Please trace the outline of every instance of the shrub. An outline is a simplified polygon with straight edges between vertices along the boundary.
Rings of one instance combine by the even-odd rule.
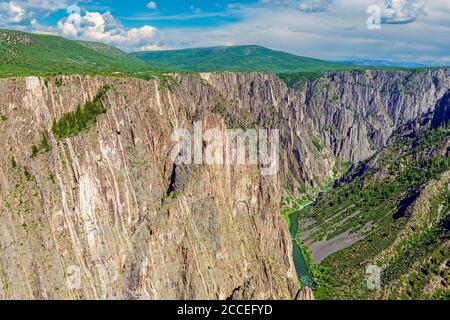
[[[34,145],[32,147],[32,153],[31,158],[35,158],[38,154],[39,153],[39,149]]]
[[[50,151],[50,144],[49,146],[47,135],[44,134],[42,137],[40,145],[41,150],[45,150],[43,151],[48,152]]]
[[[58,140],[64,139],[76,135],[81,132],[89,130],[96,122],[97,117],[107,111],[103,104],[102,100],[106,94],[111,88],[110,86],[104,86],[92,101],[87,102],[84,106],[78,106],[74,112],[64,114],[59,120],[55,120],[52,127],[52,131]]]

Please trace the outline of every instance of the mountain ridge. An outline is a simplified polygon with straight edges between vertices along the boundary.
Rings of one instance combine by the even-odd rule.
[[[351,60],[340,62],[327,61],[293,54],[256,45],[221,46],[171,50],[135,52],[127,53],[117,48],[103,43],[90,41],[72,40],[56,35],[23,32],[14,30],[0,29],[0,61],[4,66],[0,72],[0,77],[25,76],[41,76],[59,74],[70,74],[115,75],[149,78],[157,73],[166,72],[240,72],[301,73],[312,74],[327,71],[361,71],[369,69],[400,69],[404,67],[385,65],[376,66],[372,65],[355,65]],[[414,65],[415,68],[423,66]]]
[[[55,35],[28,33],[19,31],[0,29],[0,62],[3,66],[0,70],[0,77],[27,76],[36,75],[34,76],[57,74],[103,74],[108,75],[124,73],[136,75],[150,71],[152,66],[139,60],[116,48],[100,43],[76,41]]]
[[[240,45],[238,46],[224,46],[193,48],[187,49],[158,51],[136,52],[130,53],[134,56],[144,61],[163,64],[167,66],[172,70],[177,71],[210,72],[221,72],[225,71],[234,72],[246,72],[250,71],[279,73],[280,72],[314,72],[330,70],[343,70],[358,69],[358,67],[306,57],[304,57],[255,45]]]

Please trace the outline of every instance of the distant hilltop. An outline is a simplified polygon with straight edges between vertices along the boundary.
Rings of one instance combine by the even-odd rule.
[[[129,53],[103,43],[70,40],[60,36],[29,33],[4,29],[0,29],[0,62],[2,66],[0,73],[0,77],[39,75],[70,74],[122,75],[145,78],[155,73],[167,72],[248,72],[293,73],[316,73],[326,71],[351,70],[360,70],[380,68],[385,69],[400,68],[420,68],[424,65],[410,63],[397,64],[384,61],[369,60],[357,61],[349,60],[337,62],[333,62],[300,56],[255,45],[227,46],[176,50],[139,52]]]
[[[168,67],[173,70],[180,71],[209,72],[231,71],[236,72],[242,72],[261,71],[278,73],[281,72],[314,72],[330,70],[347,70],[356,68],[342,63],[331,62],[290,54],[285,52],[272,50],[264,47],[253,45],[246,45],[242,46],[227,46],[189,49],[161,51],[153,51],[132,53],[133,56],[147,62],[160,64]]]

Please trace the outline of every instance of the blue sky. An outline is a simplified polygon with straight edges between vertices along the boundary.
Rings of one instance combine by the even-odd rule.
[[[34,32],[58,34],[69,38],[104,42],[129,51],[156,50],[225,45],[256,44],[301,55],[331,60],[352,59],[372,59],[415,62],[433,65],[450,65],[450,0],[221,0],[77,0],[0,0],[0,27]],[[378,21],[380,28],[368,28]]]

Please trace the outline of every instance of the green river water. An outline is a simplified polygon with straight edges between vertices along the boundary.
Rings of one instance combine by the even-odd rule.
[[[293,244],[293,258],[297,274],[301,283],[302,287],[307,287],[314,288],[315,286],[313,279],[311,275],[305,258],[303,252],[296,239],[298,231],[299,223],[298,218],[299,220],[299,211],[293,213],[289,215],[290,223],[290,227],[289,227],[292,240]]]

